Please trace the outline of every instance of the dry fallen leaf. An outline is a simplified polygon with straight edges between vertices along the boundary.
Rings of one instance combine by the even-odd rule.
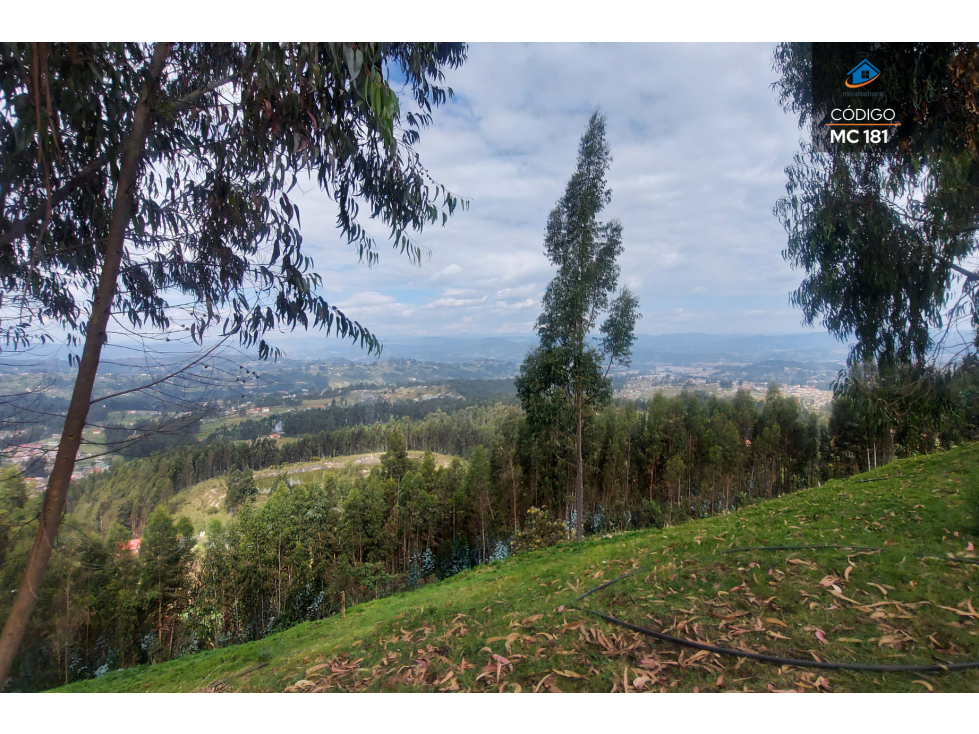
[[[892,647],[896,647],[902,643],[905,638],[899,635],[884,635],[878,639],[878,647],[887,646]]]
[[[935,605],[940,608],[953,612],[960,616],[968,617],[972,618],[979,619],[979,614],[976,613],[974,609],[970,612],[965,611],[950,607],[939,605]],[[970,606],[971,609],[971,603]]]
[[[805,565],[811,568],[815,569],[816,565],[814,562],[800,559],[795,559],[791,558],[786,560],[787,562],[794,565]]]
[[[564,677],[568,678],[581,679],[586,679],[586,676],[577,673],[573,671],[567,670],[562,670],[554,669],[553,672],[558,675]]]
[[[842,599],[851,603],[858,606],[861,606],[860,602],[845,596],[839,591],[833,589],[829,589],[830,593],[837,598]]]
[[[541,688],[545,682],[549,680],[551,676],[548,674],[542,678],[534,688],[532,693],[538,693]]]
[[[933,686],[928,682],[924,680],[915,680],[914,682],[919,684],[925,687],[929,692],[933,692],[934,690]]]

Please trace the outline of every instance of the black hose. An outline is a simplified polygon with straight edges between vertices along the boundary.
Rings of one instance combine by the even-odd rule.
[[[572,604],[571,608],[587,613],[619,626],[638,632],[651,637],[683,646],[707,651],[715,654],[741,657],[779,665],[784,665],[832,670],[852,670],[862,672],[944,672],[979,668],[979,661],[963,663],[947,663],[928,665],[880,665],[849,663],[821,662],[786,658],[716,646],[675,637],[618,619],[607,614]]]
[[[787,658],[708,644],[673,636],[599,612],[577,604],[581,600],[624,579],[648,569],[635,569],[576,597],[570,608],[595,616],[615,625],[670,643],[716,654],[744,658],[777,665],[832,670],[849,670],[859,672],[913,672],[918,673],[959,671],[979,668],[979,661],[960,663],[939,663],[928,665],[883,665],[813,661]],[[810,546],[767,546],[726,550],[721,553],[746,552],[756,550],[809,550],[831,548],[879,551],[891,549],[846,545],[814,545]],[[958,562],[979,564],[975,559],[952,559],[915,553],[905,555],[941,560],[951,564]]]

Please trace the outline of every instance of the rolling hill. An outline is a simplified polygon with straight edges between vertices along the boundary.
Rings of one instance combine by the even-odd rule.
[[[979,669],[950,672],[857,672],[772,664],[673,645],[609,623],[572,606],[579,595],[624,573],[632,574],[587,598],[588,608],[689,641],[806,661],[891,665],[946,665],[979,661],[979,614],[976,610],[979,565],[975,565],[975,511],[967,498],[979,482],[979,443],[936,455],[900,460],[863,475],[754,504],[732,513],[661,530],[632,532],[521,554],[412,591],[358,605],[342,615],[304,624],[251,643],[190,655],[167,663],[111,673],[64,688],[69,691],[648,691],[789,690],[812,691],[979,691]]]

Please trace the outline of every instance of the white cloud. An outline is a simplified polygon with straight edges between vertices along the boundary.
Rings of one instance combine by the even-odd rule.
[[[425,308],[452,308],[467,307],[481,304],[486,302],[487,298],[485,295],[479,298],[461,299],[448,297],[438,299],[428,304]]]
[[[459,265],[452,263],[441,270],[431,277],[431,281],[436,281],[446,279],[457,275],[464,271]]]
[[[493,312],[496,313],[501,313],[528,308],[535,306],[540,302],[532,298],[527,299],[519,302],[511,303],[504,301],[499,301],[494,305]]]
[[[349,317],[356,320],[376,331],[377,327],[373,325],[377,319],[390,320],[401,320],[412,316],[413,310],[411,306],[400,302],[392,296],[374,291],[364,291],[353,294],[337,306]]]
[[[524,295],[534,293],[536,290],[536,283],[529,283],[522,286],[501,289],[496,292],[496,297],[501,299],[516,296]]]
[[[301,200],[305,245],[323,276],[327,297],[378,333],[437,334],[455,330],[471,333],[527,333],[532,331],[544,286],[555,274],[542,249],[547,217],[573,171],[578,141],[591,112],[600,104],[608,119],[608,136],[614,158],[609,178],[614,197],[605,217],[620,219],[624,232],[620,285],[628,285],[638,295],[644,316],[639,329],[647,334],[675,330],[759,332],[801,331],[801,314],[787,306],[788,296],[802,278],[781,260],[786,238],[771,209],[784,190],[784,172],[799,144],[796,120],[782,112],[772,91],[771,46],[744,44],[472,44],[467,64],[446,76],[458,97],[434,113],[434,125],[423,132],[418,151],[433,178],[472,202],[442,227],[427,228],[416,240],[431,252],[418,268],[382,244],[378,266],[357,264],[355,253],[336,236],[334,205],[313,185]],[[362,222],[383,244],[385,233],[376,221]],[[503,313],[519,314],[519,320],[499,322]]]

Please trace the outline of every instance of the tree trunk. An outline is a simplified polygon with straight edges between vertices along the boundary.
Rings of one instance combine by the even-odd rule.
[[[70,598],[71,567],[69,562],[67,566],[66,589],[66,627],[65,650],[65,684],[69,683],[69,663],[70,651],[71,629]]]
[[[576,466],[577,470],[576,483],[576,541],[583,541],[583,428],[583,409],[579,404],[577,414],[576,455]]]
[[[626,472],[625,473],[624,498],[624,505],[625,511],[628,511],[629,504],[629,485],[631,462],[631,435],[627,442]]]
[[[513,532],[515,533],[519,530],[518,517],[518,511],[517,507],[518,501],[518,485],[516,477],[516,469],[511,461],[510,470],[511,481],[513,492],[513,515],[514,521]]]
[[[12,607],[0,635],[0,692],[4,688],[12,665],[32,614],[57,537],[67,498],[68,490],[90,405],[92,392],[109,319],[124,248],[125,233],[131,216],[132,204],[131,192],[136,182],[140,161],[150,126],[150,114],[156,99],[157,87],[170,47],[170,43],[157,43],[147,73],[147,77],[134,112],[133,125],[124,147],[108,236],[106,240],[102,271],[94,295],[82,354],[54,465],[45,494],[36,537]]]

